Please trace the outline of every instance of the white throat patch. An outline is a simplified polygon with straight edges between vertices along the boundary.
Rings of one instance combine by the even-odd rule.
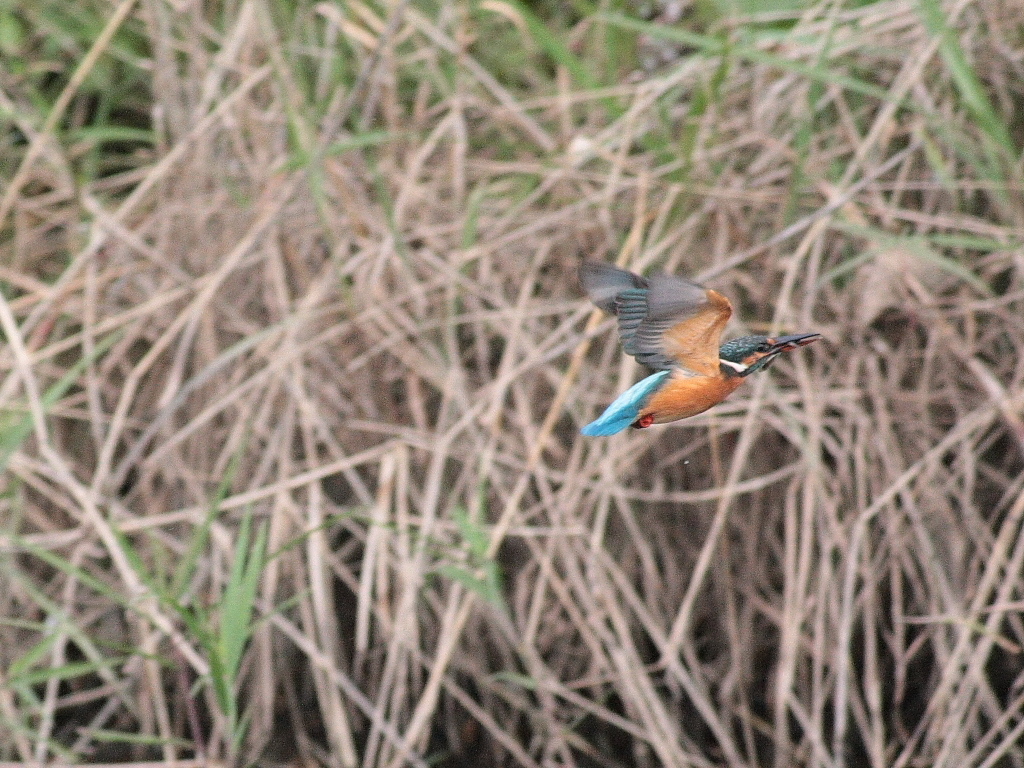
[[[748,366],[743,364],[723,359],[720,358],[720,364],[727,366],[733,369],[739,373],[742,373],[748,369]]]

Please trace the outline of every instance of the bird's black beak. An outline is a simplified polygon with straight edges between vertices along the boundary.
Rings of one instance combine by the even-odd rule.
[[[771,343],[771,348],[763,357],[767,358],[761,368],[762,370],[766,370],[782,352],[796,349],[800,347],[805,346],[821,338],[821,334],[815,333],[808,333],[777,337],[768,341]]]
[[[822,335],[817,333],[805,333],[778,337],[773,340],[771,352],[777,353],[802,347],[822,338]]]

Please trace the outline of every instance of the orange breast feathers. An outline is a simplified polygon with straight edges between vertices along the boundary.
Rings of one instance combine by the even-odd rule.
[[[647,415],[654,417],[652,423],[666,423],[696,415],[719,403],[731,394],[745,380],[738,376],[687,376],[674,371],[671,380],[653,395],[640,414],[641,421]]]

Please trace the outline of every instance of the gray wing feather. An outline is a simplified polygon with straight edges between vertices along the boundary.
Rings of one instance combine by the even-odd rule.
[[[585,262],[580,269],[581,281],[591,300],[602,309],[617,316],[620,336],[624,351],[646,366],[656,370],[670,370],[678,367],[678,363],[664,351],[663,334],[670,328],[685,318],[694,314],[708,303],[706,291],[702,286],[679,277],[665,274],[655,275],[647,279],[616,267],[598,262]]]
[[[644,278],[627,271],[605,264],[597,262],[584,262],[580,268],[580,279],[589,297],[598,307],[611,314],[617,314],[616,305],[616,298],[621,294],[631,289],[648,289],[648,281]]]

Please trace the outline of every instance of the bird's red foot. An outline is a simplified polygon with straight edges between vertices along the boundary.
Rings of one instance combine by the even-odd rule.
[[[650,426],[654,423],[654,415],[648,414],[643,416],[631,425],[635,428],[638,429],[646,428]]]

